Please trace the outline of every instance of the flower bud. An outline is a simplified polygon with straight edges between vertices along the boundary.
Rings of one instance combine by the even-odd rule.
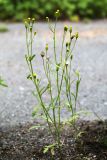
[[[32,22],[34,23],[35,22],[35,18],[32,18]]]
[[[26,20],[24,23],[25,25],[26,30],[28,28],[28,24]]]
[[[69,63],[70,62],[66,61],[65,66],[68,67]]]
[[[35,80],[37,76],[37,74],[36,73],[32,73],[34,74],[32,75]]]
[[[75,35],[72,35],[71,38],[72,41],[75,37]]]
[[[32,81],[32,76],[29,74],[27,77],[27,79],[31,79]]]
[[[69,52],[71,50],[67,49],[66,52]]]
[[[46,17],[47,22],[49,22],[49,17]]]
[[[67,43],[66,41],[66,47],[70,46],[69,45],[68,41]]]
[[[31,19],[31,18],[28,18],[28,22],[30,25]]]
[[[77,31],[75,35],[77,41],[78,37],[79,39],[79,35]]]
[[[68,28],[68,26],[66,24],[64,27],[64,31],[67,32]]]
[[[45,55],[46,54],[42,51],[40,55],[41,55],[42,59]]]
[[[28,60],[31,62],[35,57],[35,55],[32,55],[28,57]]]
[[[73,59],[73,55],[71,55],[70,57],[71,61]]]
[[[34,36],[38,33],[34,32]]]
[[[56,66],[56,71],[58,72],[60,67],[60,63],[59,62]]]
[[[58,18],[60,15],[60,13],[58,9],[55,13],[55,17]]]
[[[71,35],[72,32],[72,27],[71,25],[69,31]]]
[[[30,28],[30,32],[32,32],[32,26],[30,26],[29,30]]]
[[[48,51],[48,44],[46,44],[45,50]]]
[[[75,73],[77,76],[78,78],[80,75],[80,74],[78,70],[76,70]]]
[[[29,16],[28,20],[30,21],[31,19]]]

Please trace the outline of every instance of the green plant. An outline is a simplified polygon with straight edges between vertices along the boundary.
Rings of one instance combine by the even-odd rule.
[[[0,78],[0,86],[9,87],[7,85],[1,77]]]
[[[46,17],[49,27],[49,28],[53,35],[53,57],[50,57],[48,44],[46,44],[46,46],[44,50],[40,53],[42,64],[43,62],[43,68],[45,76],[46,77],[42,77],[41,75],[37,74],[38,70],[37,69],[35,73],[35,63],[36,55],[32,53],[34,52],[33,47],[34,37],[36,36],[36,32],[33,31],[33,28],[35,19],[33,18],[29,18],[25,20],[26,35],[26,39],[27,53],[25,56],[27,64],[29,69],[29,73],[26,79],[30,79],[33,83],[36,91],[33,92],[34,96],[37,98],[39,107],[35,107],[34,111],[32,112],[32,116],[34,117],[38,117],[38,116],[44,120],[45,120],[48,125],[50,133],[52,134],[54,140],[53,144],[52,144],[45,148],[44,152],[48,151],[48,150],[52,149],[51,151],[53,154],[54,147],[58,147],[60,151],[61,144],[62,146],[61,137],[61,132],[64,124],[67,123],[72,124],[75,126],[76,119],[78,118],[78,115],[76,111],[77,100],[79,87],[80,83],[80,75],[78,71],[73,71],[72,69],[73,51],[77,40],[79,36],[78,33],[73,34],[72,29],[72,27],[64,26],[61,49],[59,53],[57,52],[56,45],[57,36],[56,35],[56,27],[58,18],[60,15],[60,13],[58,9],[55,13],[55,22],[54,26],[52,26],[48,17]],[[66,121],[64,119],[64,122],[62,116],[61,112],[65,109],[66,111],[67,109],[70,114],[69,119],[68,117]],[[49,97],[48,102],[45,100],[44,95]],[[67,33],[69,36],[69,40],[66,39]],[[45,78],[48,80],[44,83],[43,80]],[[40,127],[40,125],[39,125],[32,128],[36,128]],[[72,86],[74,86],[74,89],[72,89]],[[65,48],[65,53],[64,51]]]

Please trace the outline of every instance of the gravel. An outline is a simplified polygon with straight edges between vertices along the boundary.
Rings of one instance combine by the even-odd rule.
[[[82,79],[80,88],[79,97],[78,108],[84,111],[87,111],[88,114],[81,117],[83,119],[91,120],[99,118],[103,119],[107,119],[107,20],[102,21],[98,21],[87,23],[89,24],[83,23],[77,23],[63,22],[59,22],[57,28],[58,36],[58,40],[60,43],[61,35],[62,31],[65,24],[72,25],[75,31],[79,31],[80,35],[77,45],[75,49],[74,69],[78,68],[80,71]],[[36,103],[36,101],[32,94],[33,86],[31,82],[26,79],[28,72],[24,56],[26,52],[25,39],[25,33],[24,24],[7,24],[9,32],[4,33],[0,33],[0,72],[1,76],[5,79],[8,85],[8,88],[0,88],[0,127],[7,126],[18,125],[19,123],[23,124],[27,122],[32,122],[32,115],[31,117],[32,110]],[[48,28],[47,24],[43,23],[36,24],[36,29],[38,33],[36,39],[34,50],[35,54],[39,57],[39,53],[43,50],[47,41],[51,49],[52,45],[52,36]],[[41,69],[41,62],[38,57],[36,64]],[[42,75],[44,71],[40,70],[40,74]],[[56,48],[59,50],[59,43]],[[63,115],[66,116],[66,114]]]

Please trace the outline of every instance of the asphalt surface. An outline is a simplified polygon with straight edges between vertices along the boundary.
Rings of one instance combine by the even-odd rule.
[[[73,24],[69,22],[59,22],[57,28],[58,36],[57,38],[58,42],[57,47],[57,51],[59,50],[60,46],[61,35],[65,24],[72,25],[75,31],[79,31],[80,37],[77,44],[75,49],[74,68],[78,68],[80,71],[82,79],[80,88],[79,97],[79,103],[78,107],[83,110],[92,113],[82,116],[83,119],[91,120],[99,118],[103,119],[107,119],[107,20],[103,21],[91,22],[87,24],[83,23]],[[26,52],[25,39],[25,30],[23,24],[7,24],[8,29],[9,27],[9,32],[4,33],[0,33],[0,73],[6,81],[8,85],[8,88],[0,88],[0,126],[7,126],[16,125],[20,123],[32,122],[32,115],[31,117],[32,110],[36,103],[36,101],[32,94],[33,86],[31,82],[26,79],[28,73],[27,66],[25,61],[24,56]],[[38,33],[36,39],[34,49],[35,55],[36,53],[39,60],[35,62],[39,69],[39,73],[42,75],[41,65],[41,61],[39,58],[39,54],[45,46],[48,41],[50,48],[52,48],[52,36],[48,28],[47,24],[43,23],[38,23],[35,28]],[[62,116],[67,116],[66,114]]]

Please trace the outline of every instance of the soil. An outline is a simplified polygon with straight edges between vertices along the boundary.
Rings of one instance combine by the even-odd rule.
[[[107,160],[107,121],[101,122],[103,121],[96,121],[92,122],[86,121],[82,121],[77,124],[76,128],[78,128],[78,131],[82,133],[80,135],[75,141],[74,139],[75,129],[74,131],[73,127],[67,126],[63,129],[62,135],[61,137],[63,141],[63,145],[61,151],[61,157],[56,147],[55,151],[55,155],[53,157],[54,160]],[[39,129],[29,130],[29,128],[33,125],[31,124],[27,124],[25,125],[20,125],[15,127],[9,128],[1,128],[0,131],[0,160],[51,160],[52,158],[51,153],[49,152],[45,154],[43,152],[43,147],[52,143],[52,138],[49,133],[47,127]]]

